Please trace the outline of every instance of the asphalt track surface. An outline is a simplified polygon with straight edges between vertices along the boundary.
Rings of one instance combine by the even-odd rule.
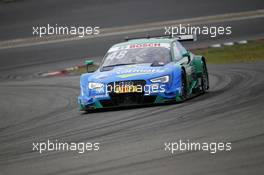
[[[50,24],[81,26],[101,26],[101,28],[122,26],[136,24],[143,24],[147,22],[153,22],[173,19],[178,19],[201,16],[211,15],[232,12],[237,12],[260,9],[264,7],[263,0],[253,0],[241,2],[240,0],[223,0],[219,1],[205,0],[186,0],[182,1],[176,0],[167,0],[163,1],[155,0],[136,0],[132,1],[128,0],[91,0],[87,1],[79,0],[47,0],[43,1],[29,0],[14,0],[18,2],[7,4],[0,3],[0,36],[1,40],[5,39],[20,38],[28,36],[32,36],[32,26],[40,26]]]
[[[13,174],[105,174],[191,174],[262,174],[264,170],[264,100],[263,62],[223,65],[208,65],[210,77],[210,91],[204,95],[193,98],[183,103],[136,108],[126,108],[107,111],[99,111],[87,114],[77,111],[76,98],[79,93],[79,76],[43,78],[38,77],[35,73],[55,69],[81,62],[84,56],[93,51],[92,56],[98,56],[97,62],[108,47],[115,42],[119,41],[122,36],[114,37],[63,43],[0,50],[0,71],[1,75],[0,90],[0,174],[6,175]],[[120,7],[131,7],[131,9],[123,10],[124,14],[114,21],[114,1],[110,1],[106,12],[109,17],[107,27],[172,19],[224,13],[258,9],[263,7],[262,1],[251,1],[245,2],[235,1],[204,1],[195,8],[194,1],[183,1],[179,7],[175,6],[178,11],[174,11],[170,3],[161,3],[156,1],[150,6],[143,2],[151,15],[143,16],[143,8],[138,8],[138,15],[134,18],[127,13],[137,7],[132,1],[115,1]],[[72,22],[79,17],[78,13],[72,18],[62,15],[72,9],[83,6],[82,1],[76,1],[78,5],[70,7],[72,1],[66,1],[62,4],[64,11],[57,11],[50,0],[45,2],[36,17],[32,15],[33,11],[25,11],[22,16],[15,13],[7,17],[6,12],[13,8],[1,6],[2,19],[0,31],[14,30],[5,36],[1,36],[1,40],[13,38],[27,37],[28,27],[36,20],[45,23],[49,22],[50,16],[46,16],[45,9],[49,9],[53,20]],[[32,142],[44,141],[48,139],[70,142],[100,142],[100,150],[81,154],[74,151],[64,152],[45,152],[41,154],[32,150]],[[229,38],[218,38],[214,40],[207,38],[200,38],[199,45],[207,45],[215,42],[244,39],[257,38],[263,36],[263,18],[241,21],[236,21],[228,24],[234,26],[234,34]],[[201,151],[178,151],[173,154],[164,151],[164,142],[176,142],[181,139],[196,142],[232,142],[232,150],[228,152],[218,152],[214,154]],[[101,25],[104,21],[102,16],[98,15],[90,16],[88,24],[97,23]],[[84,8],[78,12],[85,13],[90,8],[100,12],[101,2],[91,1],[94,6]],[[193,13],[186,14],[182,8],[187,6],[191,9],[198,9]],[[24,1],[30,4],[32,8],[37,6],[35,1]],[[21,11],[27,6],[21,0]],[[85,18],[80,17],[78,22],[82,25]],[[196,47],[197,43],[186,45],[191,48]],[[12,24],[11,19],[17,22]],[[158,18],[150,18],[154,15]],[[166,11],[162,10],[167,7]]]
[[[76,107],[76,97],[79,92],[78,77],[68,77],[48,78],[17,82],[9,82],[1,83],[0,89],[1,95],[0,110],[1,108],[0,159],[1,174],[63,174],[157,174],[246,174],[259,174],[263,173],[264,153],[264,115],[263,102],[264,94],[263,63],[253,64],[209,65],[211,90],[206,94],[182,103],[170,105],[116,110],[112,111],[100,111],[95,113],[81,114]],[[90,152],[79,154],[75,152],[45,152],[41,154],[32,150],[32,142],[46,141],[47,139],[74,142],[100,142],[100,151]],[[194,142],[232,142],[232,150],[228,152],[218,152],[214,154],[200,151],[196,152],[189,151],[185,152],[178,151],[172,155],[164,150],[164,142],[176,142],[180,140],[190,140]]]

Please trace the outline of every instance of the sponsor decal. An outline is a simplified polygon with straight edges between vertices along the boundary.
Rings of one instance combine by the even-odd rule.
[[[138,69],[122,70],[118,70],[117,69],[116,74],[120,75],[121,74],[127,74],[140,73],[138,74],[145,73],[160,73],[164,72],[164,69],[157,69],[152,68],[148,69]]]
[[[95,95],[94,98],[104,98],[109,97],[108,94],[105,94],[101,95]]]
[[[161,45],[161,43],[145,43],[143,44],[135,44],[129,45],[129,49],[138,48],[154,47],[160,47]]]
[[[135,76],[140,75],[151,74],[149,73],[136,73],[132,74],[125,74],[119,75],[116,77],[122,78],[126,78]]]
[[[99,75],[95,75],[94,78],[97,79],[103,79],[109,77],[107,75],[103,75],[97,74]]]
[[[170,48],[170,44],[168,43],[145,43],[141,44],[131,44],[123,46],[115,46],[111,48],[110,48],[108,52],[112,52],[120,50],[133,49],[141,48],[154,47],[162,47],[170,49],[168,48]]]

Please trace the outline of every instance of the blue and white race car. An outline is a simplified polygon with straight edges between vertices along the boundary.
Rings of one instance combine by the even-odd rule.
[[[195,55],[188,51],[181,45],[180,41],[194,40],[193,35],[184,35],[175,37],[167,36],[146,37],[129,39],[125,42],[114,45],[109,49],[97,71],[90,73],[82,74],[80,78],[80,94],[78,98],[78,102],[80,110],[87,111],[94,109],[108,107],[163,103],[177,101],[183,101],[197,94],[205,93],[209,88],[209,81],[205,58],[203,56]]]

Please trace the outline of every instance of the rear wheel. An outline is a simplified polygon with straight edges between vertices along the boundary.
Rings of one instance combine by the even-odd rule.
[[[201,77],[201,93],[205,93],[209,88],[209,83],[208,72],[206,67],[204,63],[203,65]]]

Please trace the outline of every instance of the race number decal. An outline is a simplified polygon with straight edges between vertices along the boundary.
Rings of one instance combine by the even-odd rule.
[[[118,52],[113,52],[108,55],[107,60],[120,59],[124,58],[127,52],[127,50],[122,50]]]

